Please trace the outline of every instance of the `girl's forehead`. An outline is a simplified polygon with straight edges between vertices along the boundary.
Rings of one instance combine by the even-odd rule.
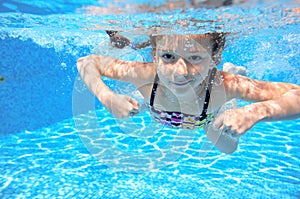
[[[207,51],[210,47],[211,45],[210,41],[212,40],[208,37],[203,37],[187,35],[162,35],[155,38],[156,45],[156,50],[162,50],[179,51],[196,52],[200,52]]]

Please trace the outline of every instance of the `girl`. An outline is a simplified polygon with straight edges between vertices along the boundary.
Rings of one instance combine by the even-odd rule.
[[[132,113],[140,108],[137,101],[128,96],[115,93],[105,85],[101,78],[102,76],[133,83],[144,97],[153,118],[162,124],[176,128],[194,129],[203,127],[208,137],[219,150],[225,153],[231,153],[236,150],[239,137],[257,123],[261,121],[273,121],[298,118],[300,114],[300,87],[289,83],[267,82],[255,80],[242,76],[219,71],[215,67],[219,62],[225,42],[225,34],[219,33],[210,33],[201,35],[159,35],[150,37],[152,48],[153,63],[126,61],[102,55],[91,55],[78,59],[77,68],[84,82],[106,108],[116,117],[120,118],[127,117]],[[218,111],[222,105],[233,98],[237,98],[249,101],[256,102],[246,106],[225,111],[217,115]]]

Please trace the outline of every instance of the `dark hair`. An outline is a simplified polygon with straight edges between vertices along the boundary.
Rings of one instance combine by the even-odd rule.
[[[150,39],[152,47],[152,56],[155,56],[155,53],[158,47],[157,45],[158,41],[162,40],[165,37],[169,37],[169,39],[167,39],[163,42],[171,44],[170,45],[170,46],[174,45],[178,45],[178,43],[187,38],[194,40],[203,46],[208,50],[210,51],[213,59],[216,63],[216,65],[219,61],[221,57],[222,52],[225,46],[226,38],[227,34],[229,33],[221,33],[213,32],[215,33],[211,33],[192,35],[154,35],[150,36]]]
[[[223,50],[225,46],[226,41],[226,37],[227,37],[229,33],[212,33],[212,38],[213,42],[212,47],[212,56],[215,62],[218,63],[221,57]]]
[[[154,59],[157,48],[157,42],[163,39],[164,38],[169,38],[164,41],[166,46],[167,45],[174,46],[181,42],[183,42],[186,38],[194,40],[198,42],[208,50],[211,52],[212,57],[216,64],[218,63],[221,57],[221,55],[225,45],[226,37],[229,33],[216,33],[218,32],[202,34],[184,35],[175,34],[155,35],[150,35],[150,40],[149,40],[145,42],[133,45],[127,38],[123,36],[118,34],[118,31],[108,30],[106,30],[106,32],[109,36],[111,41],[111,44],[115,47],[120,48],[124,48],[122,47],[130,45],[135,49],[139,49],[144,48],[151,45],[152,47],[152,56]],[[207,43],[207,38],[209,38],[209,43]]]

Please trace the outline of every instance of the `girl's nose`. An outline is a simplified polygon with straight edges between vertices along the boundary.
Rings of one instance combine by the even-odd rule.
[[[176,71],[175,71],[178,75],[187,76],[188,74],[188,68],[186,63],[183,58],[180,57],[176,63]]]

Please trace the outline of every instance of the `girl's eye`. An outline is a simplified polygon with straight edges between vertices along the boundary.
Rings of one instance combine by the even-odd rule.
[[[202,59],[201,56],[196,55],[192,55],[194,56],[191,56],[188,58],[190,62],[195,63],[193,64],[200,63],[201,59]]]
[[[169,53],[166,53],[162,55],[162,58],[165,63],[175,63],[177,60],[178,59],[177,56],[174,55]]]

